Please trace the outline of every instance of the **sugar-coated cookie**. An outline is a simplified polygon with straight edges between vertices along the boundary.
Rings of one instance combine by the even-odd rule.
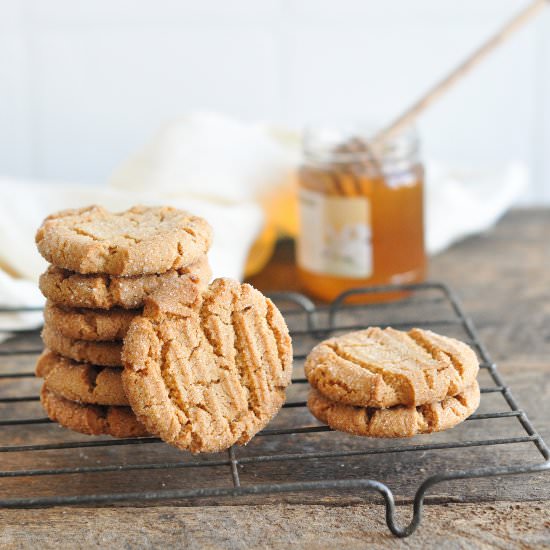
[[[167,285],[146,303],[143,316],[134,319],[124,341],[123,357],[124,369],[122,376],[125,391],[134,413],[150,432],[157,434],[166,442],[193,452],[214,452],[226,449],[235,443],[244,444],[266,425],[284,403],[286,387],[290,384],[292,365],[292,348],[288,330],[282,316],[273,303],[250,285],[227,279],[216,279],[203,294],[181,286]]]
[[[137,419],[129,407],[86,405],[73,402],[57,395],[43,386],[40,397],[41,403],[49,418],[63,426],[77,432],[90,435],[110,435],[117,438],[149,436],[145,428]]]
[[[131,310],[116,308],[109,310],[78,308],[72,308],[57,305],[47,300],[44,312],[45,323],[58,333],[65,337],[78,340],[97,341],[114,341],[123,339],[133,318],[141,313],[140,309]]]
[[[367,329],[328,339],[315,346],[306,358],[304,369],[310,384],[330,400],[350,405],[383,408],[399,405],[414,406],[438,401],[461,392],[475,381],[479,368],[479,363],[475,353],[469,346],[455,339],[417,328],[404,332],[389,328],[372,327]]]
[[[45,259],[56,266],[83,274],[100,273],[118,276],[142,275],[149,273],[159,273],[189,265],[205,255],[210,246],[212,235],[211,227],[204,219],[171,207],[151,207],[137,206],[123,212],[111,213],[102,207],[93,205],[85,208],[65,210],[48,216],[37,231],[35,240],[39,251]]]
[[[77,362],[59,355],[47,349],[38,358],[35,371],[36,376],[44,378],[44,385],[47,389],[60,396],[72,401],[89,404],[106,405],[128,406],[129,404],[123,389],[120,368],[103,367]]]
[[[85,275],[54,266],[50,266],[40,277],[39,286],[44,296],[53,303],[70,307],[91,308],[108,310],[115,308],[135,309],[143,307],[145,298],[168,281],[187,281],[202,288],[207,287],[212,276],[212,272],[207,258],[203,256],[193,263],[178,269],[172,269],[160,274],[150,274],[121,277],[98,274]]]
[[[397,406],[381,409],[352,406],[332,401],[316,390],[311,390],[307,403],[310,411],[317,419],[329,425],[332,429],[362,436],[389,438],[411,437],[418,434],[426,434],[445,430],[454,427],[470,416],[479,407],[480,397],[480,391],[477,381],[455,396],[447,397],[441,401],[417,406]]]
[[[83,362],[101,366],[114,367],[121,367],[122,363],[121,359],[122,341],[103,342],[82,340],[67,338],[47,324],[43,328],[41,336],[45,346],[56,353],[79,362]]]

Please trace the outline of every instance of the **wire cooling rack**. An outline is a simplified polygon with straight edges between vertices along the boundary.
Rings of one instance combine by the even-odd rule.
[[[514,399],[453,292],[441,283],[357,289],[344,293],[329,306],[317,307],[306,297],[295,293],[278,293],[271,295],[283,312],[291,330],[295,352],[293,386],[289,389],[287,403],[273,422],[245,447],[233,447],[225,453],[192,456],[152,438],[114,439],[106,437],[88,437],[65,430],[45,418],[38,399],[40,383],[33,375],[34,363],[42,348],[37,331],[13,331],[0,347],[0,507],[17,507],[122,503],[139,504],[152,501],[175,501],[307,492],[328,497],[375,494],[372,498],[385,502],[387,525],[393,534],[402,538],[414,532],[421,522],[426,494],[441,482],[540,472],[550,468],[548,447]],[[480,381],[482,396],[479,411],[453,430],[409,439],[387,440],[356,437],[331,430],[311,417],[306,406],[308,385],[303,373],[303,361],[311,347],[324,338],[373,325],[406,329],[417,325],[466,340],[476,351],[481,362]],[[400,296],[398,301],[365,305],[349,305],[350,299],[381,292],[391,292]],[[390,485],[402,501],[413,501],[412,519],[406,526],[399,526],[396,516],[396,501]],[[498,491],[499,484],[476,486],[476,491]],[[30,309],[1,309],[0,316],[26,312]],[[458,497],[451,492],[439,498],[450,501]],[[517,452],[520,445],[529,446],[529,454]]]

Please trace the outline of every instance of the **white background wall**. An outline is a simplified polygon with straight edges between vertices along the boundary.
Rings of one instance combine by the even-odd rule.
[[[523,0],[21,0],[0,0],[0,175],[83,182],[103,182],[128,154],[143,145],[164,120],[192,110],[214,110],[251,120],[261,119],[297,125],[313,120],[389,119],[438,79],[527,2]],[[428,157],[470,166],[497,165],[513,159],[526,162],[531,170],[531,188],[523,203],[550,203],[550,7],[545,14],[515,36],[425,115],[419,124]]]

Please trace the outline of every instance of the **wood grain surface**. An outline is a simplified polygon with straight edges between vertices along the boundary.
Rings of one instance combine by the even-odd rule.
[[[242,548],[261,547],[384,547],[461,548],[466,547],[539,548],[550,542],[550,473],[528,476],[457,481],[436,486],[428,493],[426,515],[417,533],[401,542],[393,538],[385,525],[383,508],[377,496],[354,492],[322,494],[312,493],[230,499],[192,500],[128,506],[0,510],[0,548],[39,547],[159,547],[170,546]],[[466,240],[432,259],[430,278],[446,282],[457,291],[506,381],[540,433],[550,441],[550,210],[511,211],[491,232]],[[362,456],[343,462],[317,460],[297,465],[283,462],[239,465],[242,484],[309,479],[369,477],[389,483],[397,499],[401,524],[409,520],[411,500],[420,481],[431,473],[468,467],[481,462],[486,465],[540,460],[531,443],[444,451],[428,451]],[[52,476],[25,478],[24,488],[18,478],[4,478],[0,487],[0,499],[16,494],[35,495],[94,493],[109,490],[159,489],[163,487],[188,488],[197,483],[206,486],[232,483],[226,465],[215,468],[194,468],[191,480],[187,470],[115,472],[59,479]],[[84,448],[62,453],[51,451],[1,454],[2,470],[58,466],[190,460],[164,445],[153,444],[144,446]],[[262,291],[298,287],[293,265],[293,249],[289,243],[281,243],[270,265],[251,281]],[[516,418],[495,421],[473,420],[446,434],[437,434],[441,442],[521,435]],[[80,441],[83,437],[52,426],[42,426],[39,431],[32,427],[3,430],[1,444],[51,442],[52,438]],[[361,449],[366,440],[338,434],[310,435],[299,440],[299,446],[319,450],[335,448]],[[237,458],[269,453],[284,453],[296,449],[294,438],[263,438],[255,438],[246,448],[237,450]],[[291,422],[313,423],[306,410],[286,410],[272,424],[276,427]],[[489,394],[481,401],[486,412],[505,409],[499,394]],[[2,370],[29,369],[29,358],[22,355],[8,364],[1,357]],[[18,404],[17,413],[23,417],[41,414],[38,403]],[[21,393],[21,380],[2,383],[2,397]],[[288,400],[302,400],[306,386],[294,385]],[[35,393],[40,383],[31,379],[24,383],[29,395]],[[2,404],[0,418],[12,417],[14,409]],[[492,384],[486,372],[481,375],[482,386]],[[368,442],[373,449],[388,442]],[[402,318],[417,311],[402,310]],[[411,442],[395,442],[397,447]],[[420,438],[417,443],[432,441]]]
[[[427,548],[450,550],[472,548],[503,549],[548,548],[550,523],[547,502],[518,503],[506,502],[481,505],[453,504],[427,507],[424,527],[407,539],[396,539],[388,532],[383,518],[384,509],[376,505],[353,505],[341,507],[314,505],[279,504],[252,506],[228,506],[193,508],[175,507],[78,510],[52,509],[24,512],[10,510],[0,512],[1,523],[0,546],[7,549],[26,548],[54,549],[67,548],[101,549],[110,548],[139,548],[234,549],[269,548],[278,549],[299,548],[332,550],[336,549]]]

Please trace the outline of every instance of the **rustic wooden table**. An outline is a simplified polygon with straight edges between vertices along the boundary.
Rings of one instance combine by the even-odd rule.
[[[351,494],[332,497],[313,494],[226,501],[216,503],[192,502],[171,506],[123,507],[65,507],[25,510],[0,510],[0,548],[56,548],[73,547],[94,548],[167,547],[182,546],[192,548],[281,548],[289,546],[307,548],[343,547],[352,548],[375,547],[462,548],[466,547],[533,548],[550,547],[550,478],[547,474],[453,483],[451,488],[437,490],[428,501],[421,527],[409,539],[397,540],[389,532],[385,524],[383,507],[375,500]],[[542,436],[550,442],[550,210],[518,210],[510,213],[490,232],[467,240],[432,259],[429,278],[446,282],[457,291],[506,381]],[[297,286],[292,260],[292,248],[288,243],[280,246],[270,265],[251,281],[262,290],[286,289]],[[410,499],[397,495],[399,502],[408,505],[400,517],[402,523],[408,519]],[[406,484],[409,473],[406,469],[393,473]],[[531,448],[517,451],[519,461],[523,452],[534,455]],[[396,464],[379,464],[382,472]]]

